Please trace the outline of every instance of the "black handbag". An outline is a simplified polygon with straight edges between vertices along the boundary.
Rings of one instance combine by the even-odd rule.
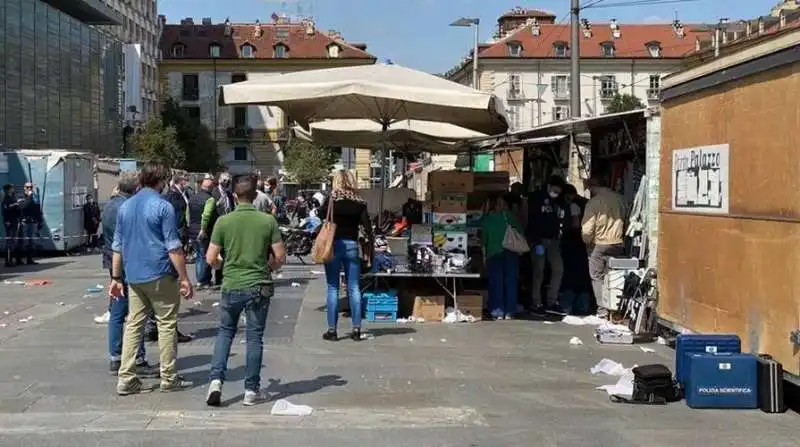
[[[670,402],[680,401],[681,397],[680,389],[675,381],[669,368],[661,364],[651,364],[637,367],[633,369],[634,378],[633,385],[633,392],[630,398],[618,395],[609,396],[612,402],[623,403],[653,405],[665,405]]]

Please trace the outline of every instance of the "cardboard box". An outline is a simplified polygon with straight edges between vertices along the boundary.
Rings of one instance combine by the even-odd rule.
[[[457,296],[457,302],[459,311],[463,314],[473,316],[477,321],[482,319],[484,304],[484,293],[480,291],[465,291],[464,293]]]
[[[435,193],[440,192],[471,192],[473,189],[473,173],[465,171],[433,171],[428,174],[428,190]]]
[[[433,234],[433,240],[434,246],[443,252],[448,252],[467,253],[468,245],[468,234],[465,232],[437,232]]]
[[[436,192],[432,194],[433,199],[431,202],[433,211],[440,213],[465,213],[467,210],[467,193],[461,193]]]
[[[505,171],[494,171],[492,172],[475,172],[473,178],[473,187],[472,191],[481,192],[506,192],[509,190],[510,182],[509,172]]]
[[[437,296],[415,296],[412,314],[415,318],[421,318],[427,321],[440,321],[444,318],[445,304],[445,296]]]
[[[446,213],[434,212],[432,217],[433,221],[433,231],[436,232],[461,231],[466,231],[467,225],[467,213]]]
[[[467,228],[480,228],[481,220],[483,216],[483,211],[478,210],[466,211],[466,216]]]

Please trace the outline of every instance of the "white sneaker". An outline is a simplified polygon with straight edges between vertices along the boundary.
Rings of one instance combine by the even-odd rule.
[[[251,406],[259,404],[265,402],[268,398],[262,390],[256,391],[246,390],[244,395],[243,406]]]
[[[212,380],[209,386],[206,401],[207,405],[212,406],[220,406],[221,402],[222,382],[219,380]]]
[[[110,312],[106,311],[103,315],[94,317],[94,323],[99,324],[108,324],[108,323],[110,319]]]

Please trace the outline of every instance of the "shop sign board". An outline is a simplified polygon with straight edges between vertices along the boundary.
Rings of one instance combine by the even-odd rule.
[[[729,214],[729,144],[714,145],[675,150],[673,154],[672,167],[672,210],[677,211],[710,214]]]

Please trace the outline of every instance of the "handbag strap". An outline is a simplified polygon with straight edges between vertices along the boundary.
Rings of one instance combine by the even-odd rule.
[[[333,213],[334,203],[335,201],[332,193],[331,195],[328,200],[329,200],[328,208],[327,210],[326,217],[326,221],[328,222],[332,222],[333,220]]]

